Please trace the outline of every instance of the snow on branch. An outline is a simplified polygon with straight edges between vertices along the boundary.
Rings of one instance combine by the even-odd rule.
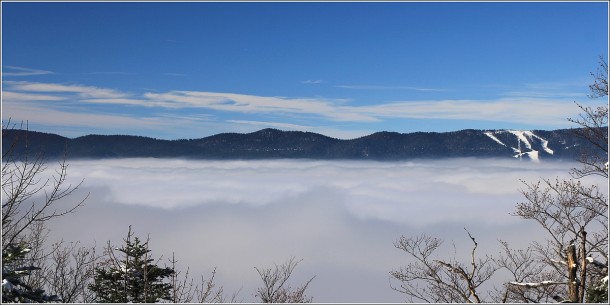
[[[541,281],[543,282],[535,283],[528,283],[514,282],[510,282],[508,283],[514,285],[519,286],[524,286],[529,288],[545,286],[558,285],[567,284],[567,282],[563,282],[547,281]]]
[[[589,256],[590,257],[586,257],[586,261],[587,260],[589,264],[592,264],[596,266],[597,267],[603,268],[607,268],[606,264],[602,263],[603,262],[598,261],[593,258]]]
[[[552,259],[550,260],[554,263],[561,264],[567,266],[567,262],[565,261],[558,260]]]

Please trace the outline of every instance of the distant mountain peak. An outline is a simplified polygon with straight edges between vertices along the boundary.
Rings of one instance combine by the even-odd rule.
[[[251,134],[277,134],[287,132],[289,131],[283,131],[279,129],[273,128],[266,128],[250,133]]]

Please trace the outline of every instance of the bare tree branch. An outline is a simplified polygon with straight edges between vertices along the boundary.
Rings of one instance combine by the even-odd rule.
[[[302,260],[296,261],[293,256],[290,260],[280,266],[276,265],[273,269],[269,268],[265,269],[259,269],[255,267],[263,282],[263,287],[258,288],[256,295],[265,303],[310,303],[313,298],[305,296],[305,291],[315,277],[310,278],[306,283],[299,287],[293,288],[287,283],[296,267]]]

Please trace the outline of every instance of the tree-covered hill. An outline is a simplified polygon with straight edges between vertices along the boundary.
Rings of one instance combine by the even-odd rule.
[[[11,148],[16,156],[24,156],[27,151],[34,152],[43,151],[47,159],[63,158],[65,152],[70,159],[89,158],[117,158],[140,157],[168,158],[221,159],[259,159],[282,158],[375,160],[398,160],[418,158],[481,157],[507,157],[537,159],[575,159],[583,149],[587,149],[591,144],[575,136],[574,130],[532,131],[502,130],[464,130],[444,133],[428,132],[403,133],[391,132],[379,132],[351,140],[341,140],[310,132],[292,131],[283,131],[275,129],[264,129],[256,132],[244,134],[234,133],[224,133],[198,139],[178,140],[163,140],[146,137],[125,135],[89,135],[71,139],[53,134],[15,129],[3,131],[3,154]]]

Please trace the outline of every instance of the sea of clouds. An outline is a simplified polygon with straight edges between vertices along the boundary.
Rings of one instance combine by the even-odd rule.
[[[569,162],[532,162],[509,159],[456,159],[385,162],[289,160],[245,161],[214,161],[163,159],[110,159],[69,161],[68,182],[74,185],[84,179],[83,185],[62,205],[77,201],[89,194],[85,206],[74,213],[51,223],[52,237],[102,247],[110,240],[113,245],[120,244],[130,225],[140,238],[150,237],[150,246],[155,256],[163,256],[166,261],[174,252],[182,270],[188,266],[194,278],[207,277],[216,266],[218,284],[223,286],[228,295],[241,289],[237,301],[256,301],[254,293],[261,281],[254,267],[270,267],[284,262],[293,256],[303,260],[295,270],[293,285],[297,285],[316,275],[307,292],[315,302],[403,302],[405,298],[390,288],[389,271],[408,264],[408,257],[393,247],[393,242],[400,237],[426,233],[445,239],[447,247],[437,254],[442,257],[465,257],[470,253],[471,243],[464,227],[478,240],[480,254],[498,254],[500,238],[516,247],[524,247],[532,240],[541,240],[544,236],[534,223],[511,215],[517,203],[525,200],[519,191],[525,187],[520,180],[534,182],[542,178],[569,177],[568,170],[578,164]]]

